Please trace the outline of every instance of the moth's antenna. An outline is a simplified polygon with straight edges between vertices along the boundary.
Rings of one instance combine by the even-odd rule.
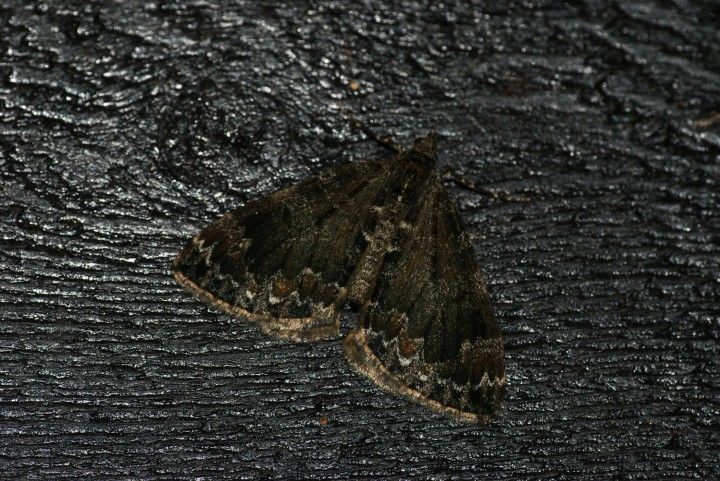
[[[505,202],[530,202],[533,200],[528,197],[520,197],[503,195],[493,190],[479,186],[461,177],[459,177],[448,171],[440,177],[444,180],[449,180],[464,188],[493,198]],[[381,136],[365,124],[346,112],[342,106],[338,106],[344,119],[350,121],[354,127],[360,130],[374,140],[398,155],[402,155],[405,151],[404,147],[400,144],[387,137]]]
[[[452,181],[458,185],[472,191],[506,202],[531,202],[532,199],[528,197],[507,196],[499,193],[493,190],[478,186],[472,182],[460,177],[455,176],[452,172],[447,171],[440,177],[444,180],[448,180]]]
[[[391,149],[395,154],[401,155],[405,150],[402,145],[387,137],[382,136],[373,131],[372,129],[362,122],[344,111],[344,109],[341,109],[341,114],[343,118],[351,122],[355,128],[359,129],[371,138],[386,148]]]

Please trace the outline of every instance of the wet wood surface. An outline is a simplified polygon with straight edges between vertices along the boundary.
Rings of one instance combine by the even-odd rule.
[[[546,2],[476,3],[364,2],[351,8],[342,2],[113,3],[0,1],[0,318],[0,478],[5,479],[571,479],[720,478],[720,54],[720,12],[713,2],[584,2],[573,7]],[[174,283],[169,262],[193,233],[231,208],[319,173],[323,168],[386,153],[342,118],[341,108],[404,145],[435,127],[440,151],[439,168],[502,194],[529,197],[527,204],[497,201],[447,181],[471,234],[505,339],[508,391],[501,418],[487,426],[464,425],[384,393],[348,367],[338,340],[299,345],[266,337],[259,330],[206,307]],[[343,334],[354,325],[350,312],[343,319]]]

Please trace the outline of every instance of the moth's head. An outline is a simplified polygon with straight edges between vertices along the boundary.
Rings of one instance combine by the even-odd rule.
[[[406,159],[432,168],[437,160],[436,135],[433,129],[429,134],[424,137],[416,139],[413,147],[408,151],[403,154]]]

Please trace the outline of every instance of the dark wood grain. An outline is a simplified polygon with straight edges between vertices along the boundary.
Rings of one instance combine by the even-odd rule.
[[[432,4],[380,2],[349,8],[333,1],[278,7],[269,2],[173,3],[0,2],[0,397],[0,479],[499,479],[530,478],[711,479],[720,477],[720,122],[720,43],[716,42],[720,12],[713,2],[591,2],[560,6],[546,2]],[[459,424],[383,393],[348,367],[338,341],[301,345],[266,338],[255,328],[213,311],[186,294],[171,278],[170,262],[189,235],[231,208],[337,165],[379,154],[379,147],[342,120],[337,104],[404,144],[436,127],[443,167],[484,187],[533,199],[528,203],[503,203],[447,183],[474,241],[506,343],[508,388],[502,417],[486,428]],[[354,320],[347,315],[341,330],[347,334]]]

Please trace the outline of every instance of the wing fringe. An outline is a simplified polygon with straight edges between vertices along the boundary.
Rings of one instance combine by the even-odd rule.
[[[268,315],[258,315],[220,299],[200,287],[177,268],[177,259],[173,264],[173,274],[178,283],[201,300],[238,319],[257,323],[263,332],[278,338],[298,342],[309,342],[332,339],[339,337],[339,316],[333,306],[329,306],[324,314],[326,315],[302,318],[279,318]]]
[[[467,411],[463,411],[443,404],[410,387],[402,380],[388,370],[374,353],[367,343],[365,329],[359,327],[352,330],[344,340],[343,346],[347,359],[356,371],[370,379],[385,391],[422,405],[444,415],[466,422],[486,424],[495,419],[499,413],[499,406],[504,392],[506,380],[505,376],[495,380],[492,387],[494,396],[498,401],[498,410],[492,414],[483,414]]]

